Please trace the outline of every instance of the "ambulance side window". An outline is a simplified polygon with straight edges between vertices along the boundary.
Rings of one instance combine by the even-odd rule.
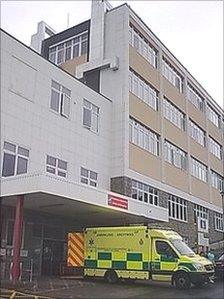
[[[168,243],[164,241],[156,241],[156,250],[158,254],[163,256],[177,258],[179,257],[177,255]]]

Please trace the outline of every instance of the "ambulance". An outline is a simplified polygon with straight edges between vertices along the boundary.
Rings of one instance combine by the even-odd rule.
[[[212,262],[194,253],[183,241],[180,235],[171,229],[157,228],[144,225],[123,227],[110,227],[86,228],[84,232],[79,232],[69,233],[68,238],[68,266],[79,267],[83,267],[84,271],[84,277],[99,277],[103,278],[110,283],[115,283],[122,279],[135,280],[143,280],[166,281],[171,283],[179,289],[188,289],[192,284],[197,285],[201,285],[206,282],[212,282],[214,274],[214,268]]]

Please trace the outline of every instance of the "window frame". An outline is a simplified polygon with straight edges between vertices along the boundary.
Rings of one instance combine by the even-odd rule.
[[[182,77],[170,63],[163,57],[162,60],[162,74],[174,87],[178,89],[180,93],[183,93],[183,79]],[[179,84],[176,83],[179,82]]]
[[[206,132],[202,129],[193,121],[189,118],[188,124],[189,126],[189,134],[191,138],[201,145],[201,146],[206,147]]]
[[[82,113],[82,123],[83,127],[84,127],[94,133],[99,134],[100,126],[100,107],[97,106],[88,100],[84,98],[83,100]],[[90,125],[84,123],[85,108],[90,114]],[[96,131],[93,127],[93,116],[94,116],[96,120],[97,127]],[[85,105],[86,102],[86,107]],[[90,107],[87,107],[88,106]]]
[[[209,152],[214,155],[214,156],[220,160],[222,160],[222,146],[210,136],[209,137],[209,143],[208,141],[209,145]]]
[[[46,157],[46,167],[45,169],[48,174],[51,174],[61,178],[67,178],[68,174],[68,162],[64,160],[58,158],[47,154]],[[54,159],[55,161],[55,165],[48,163],[48,158]],[[63,168],[59,166],[59,163],[62,162],[66,164],[66,169]],[[53,169],[56,171],[52,172],[48,171],[48,169]],[[63,174],[65,175],[60,175]]]
[[[172,123],[182,131],[185,132],[186,130],[186,115],[177,107],[169,100],[164,96],[163,100],[164,110],[163,114],[166,119]]]
[[[80,182],[83,184],[87,185],[91,187],[97,188],[98,186],[98,178],[99,174],[98,173],[94,171],[81,166],[80,169]],[[91,179],[91,174],[95,174],[96,175],[96,179],[92,178]],[[82,172],[83,169],[86,173],[87,171],[87,175],[83,175]],[[84,182],[85,181],[87,182]]]
[[[159,190],[149,185],[133,179],[132,181],[132,185],[131,189],[132,191],[131,198],[150,205],[159,206]],[[136,198],[135,199],[134,194],[136,194]],[[142,199],[140,199],[140,196],[142,196]],[[147,202],[146,199],[146,194],[147,196]]]
[[[169,194],[168,199],[168,212],[169,218],[175,220],[187,223],[188,221],[188,207],[187,202],[186,200],[171,194]]]
[[[56,81],[52,79],[51,82],[51,87],[50,106],[50,110],[59,115],[60,115],[65,118],[69,119],[70,115],[71,103],[71,90],[67,88],[61,84]],[[59,101],[58,106],[58,110],[56,110],[54,109],[52,104],[53,100],[53,92],[58,94]],[[66,115],[65,111],[65,106],[66,106],[68,111]],[[58,89],[52,85],[58,85],[59,87],[59,89]],[[65,98],[67,101],[67,106],[63,103],[65,103]]]
[[[200,180],[204,182],[204,183],[208,183],[208,167],[204,164],[193,157],[191,155],[190,160],[190,167],[191,175]]]
[[[178,147],[169,142],[166,138],[164,141],[164,157],[165,161],[180,169],[184,171],[187,171],[188,167],[188,160],[187,153]],[[178,163],[176,162],[177,160],[178,162]],[[178,164],[179,162],[179,166]]]

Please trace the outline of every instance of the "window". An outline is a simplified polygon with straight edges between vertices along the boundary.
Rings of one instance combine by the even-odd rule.
[[[210,107],[212,106],[207,105],[208,119],[218,128],[220,128],[220,115],[212,108]]]
[[[188,83],[187,86],[187,97],[190,102],[198,109],[203,112],[204,110],[204,100],[194,88]]]
[[[129,122],[129,141],[140,147],[153,154],[157,156],[159,156],[159,135],[158,135],[136,121],[130,117]]]
[[[191,158],[191,174],[195,177],[205,182],[207,182],[208,177],[208,173],[207,166],[206,166],[197,160],[192,157]]]
[[[187,168],[187,154],[183,151],[166,140],[164,142],[164,146],[165,160],[170,163],[179,168],[183,170],[186,170]]]
[[[133,93],[134,94],[148,105],[155,110],[158,110],[158,92],[152,87],[151,87],[149,83],[145,81],[138,75],[133,71],[131,69],[129,72],[129,91]]]
[[[156,51],[143,36],[141,33],[139,33],[137,29],[132,25],[130,25],[129,30],[129,42],[139,53],[141,55],[155,68],[156,68],[157,60],[157,55]]]
[[[88,49],[88,34],[89,33],[85,32],[68,40],[57,45],[54,45],[49,48],[49,60],[56,64],[60,64],[65,62],[66,61],[80,56],[87,53]]]
[[[83,104],[83,125],[90,130],[97,133],[99,132],[99,107],[96,106],[90,102],[84,99]]]
[[[183,113],[174,105],[168,100],[165,97],[164,100],[164,114],[165,118],[169,120],[171,122],[176,126],[182,130],[185,131],[185,114]]]
[[[194,207],[194,213],[195,222],[196,224],[197,220],[198,217],[207,221],[208,219],[208,209],[202,206],[195,204]]]
[[[182,88],[183,82],[182,78],[174,68],[163,58],[162,67],[162,73],[165,78],[174,86],[181,92],[182,92]]]
[[[204,131],[192,121],[189,118],[189,133],[190,137],[196,141],[197,142],[204,147],[205,147],[206,141],[205,143],[206,137],[205,131]]]
[[[211,171],[211,183],[212,187],[213,187],[220,191],[220,192],[224,190],[224,180],[222,176],[212,170]]]
[[[81,168],[81,183],[82,183],[95,187],[97,187],[97,182],[98,174],[96,172],[86,169],[82,167]]]
[[[58,83],[52,80],[51,89],[51,97],[50,108],[61,115],[67,118],[69,117],[70,111],[71,91],[65,87]]]
[[[173,195],[169,195],[168,202],[169,217],[176,220],[185,221],[186,223],[187,219],[187,204],[186,200],[180,198]]]
[[[67,177],[67,162],[57,158],[47,155],[46,162],[46,171],[49,173],[54,174],[58,176],[65,177]]]
[[[217,157],[217,158],[221,160],[221,156],[222,150],[221,144],[220,146],[219,143],[216,142],[213,138],[209,136],[209,147],[210,153],[211,153]]]
[[[158,190],[146,184],[133,180],[132,181],[132,198],[136,199],[143,202],[154,205],[158,205]]]
[[[215,212],[214,218],[215,226],[215,230],[223,232],[224,231],[223,216],[222,214]]]
[[[2,175],[3,177],[7,177],[17,175],[23,174],[27,173],[29,156],[29,150],[23,147],[8,142],[4,142],[3,151],[3,158]]]
[[[156,243],[156,250],[157,254],[161,255],[162,256],[171,259],[169,258],[178,258],[177,254],[175,252],[168,243],[164,241],[160,241],[156,240],[155,245]],[[168,260],[170,261],[172,260]]]

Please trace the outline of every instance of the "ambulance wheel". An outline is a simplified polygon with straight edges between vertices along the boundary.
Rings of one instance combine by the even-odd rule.
[[[175,285],[177,289],[189,289],[191,285],[191,282],[188,274],[182,271],[183,272],[176,273],[175,277],[174,278]]]
[[[113,270],[108,270],[110,271],[106,271],[105,276],[104,276],[106,281],[111,284],[113,284],[117,282],[118,281],[118,277],[116,272]]]

